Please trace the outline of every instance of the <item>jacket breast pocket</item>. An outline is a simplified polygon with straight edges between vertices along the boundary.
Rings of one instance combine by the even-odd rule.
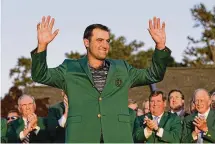
[[[120,122],[129,123],[130,121],[130,116],[128,115],[123,114],[119,114],[118,117],[118,121]]]

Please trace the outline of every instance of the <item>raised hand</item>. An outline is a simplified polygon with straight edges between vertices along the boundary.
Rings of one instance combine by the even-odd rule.
[[[37,52],[40,52],[46,50],[48,44],[55,38],[59,31],[59,29],[58,29],[53,32],[52,31],[54,25],[55,19],[50,17],[50,16],[47,17],[47,19],[44,15],[41,22],[37,24],[37,28],[38,42],[38,48]],[[51,23],[50,21],[51,19]]]
[[[29,115],[27,119],[29,121],[28,128],[32,130],[37,126],[38,119],[36,114],[32,113],[34,114]]]
[[[160,24],[161,26],[160,22],[160,18],[158,18],[154,17],[153,19],[153,23],[152,20],[149,20],[149,28],[148,30],[152,38],[155,42],[156,44],[156,48],[160,50],[164,49],[165,48],[166,38],[165,28],[165,24],[163,21],[162,26],[161,28]]]

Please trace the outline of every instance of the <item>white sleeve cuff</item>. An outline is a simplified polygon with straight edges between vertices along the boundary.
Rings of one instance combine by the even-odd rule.
[[[163,135],[164,129],[163,128],[159,128],[156,134],[157,136],[162,137]]]
[[[64,114],[58,121],[59,125],[64,128],[66,121],[66,117],[65,119]]]
[[[39,133],[40,127],[38,126],[35,127],[36,130],[34,131],[36,135]]]
[[[21,142],[25,137],[23,131],[21,131],[19,135]]]
[[[144,128],[144,134],[147,140],[152,134],[152,131],[148,131],[147,128]]]
[[[192,132],[192,136],[193,140],[197,140],[198,139],[198,135],[194,135]]]

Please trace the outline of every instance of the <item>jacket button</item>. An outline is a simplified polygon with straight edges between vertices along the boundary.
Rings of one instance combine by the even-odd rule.
[[[99,97],[99,101],[102,101],[102,97]]]
[[[101,114],[98,114],[98,118],[102,117],[101,116]]]

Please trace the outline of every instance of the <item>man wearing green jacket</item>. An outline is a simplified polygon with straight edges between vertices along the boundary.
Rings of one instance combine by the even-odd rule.
[[[64,100],[63,101],[51,106],[50,107],[48,110],[47,124],[47,128],[49,132],[51,143],[65,143],[65,126],[68,113],[68,101],[67,97],[63,91],[62,90],[62,95]]]
[[[185,117],[183,125],[183,131],[182,142],[185,143],[215,143],[215,110],[212,110],[210,107],[211,103],[211,99],[209,94],[207,90],[203,89],[197,89],[194,93],[194,95],[193,100],[197,111],[186,117]]]
[[[151,67],[146,69],[135,69],[126,62],[122,60],[118,60],[106,59],[108,53],[110,49],[110,31],[106,26],[99,24],[94,24],[87,27],[84,33],[83,41],[87,51],[87,56],[76,60],[71,60],[67,59],[59,66],[55,68],[48,68],[46,61],[47,47],[50,42],[55,38],[59,30],[57,30],[52,33],[52,29],[55,21],[49,15],[47,18],[43,16],[41,23],[39,23],[37,27],[38,41],[38,47],[31,52],[32,60],[32,79],[37,82],[62,89],[68,95],[69,105],[69,109],[66,127],[66,142],[98,142],[102,139],[106,142],[133,142],[130,127],[130,120],[128,108],[128,89],[131,87],[146,85],[158,82],[162,80],[165,73],[168,60],[170,56],[170,50],[165,47],[166,38],[165,31],[165,26],[164,22],[160,27],[160,19],[155,17],[154,17],[153,22],[149,20],[149,31],[156,44],[156,48],[153,55]]]
[[[164,92],[158,91],[154,91],[150,96],[149,100],[150,112],[142,116],[136,118],[135,122],[133,138],[134,138],[134,142],[143,143],[179,143],[181,138],[182,126],[181,120],[179,116],[170,112],[166,112],[164,111],[166,106],[166,98],[163,93]]]
[[[49,142],[48,132],[46,130],[46,120],[45,118],[37,117],[35,113],[36,107],[35,101],[33,97],[28,95],[22,95],[18,100],[18,108],[21,115],[21,117],[13,121],[8,124],[7,136],[9,144],[10,143],[42,143]]]

